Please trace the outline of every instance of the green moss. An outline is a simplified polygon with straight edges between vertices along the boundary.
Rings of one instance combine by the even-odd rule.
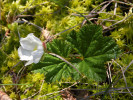
[[[58,91],[69,86],[73,84],[53,83],[49,83],[45,82],[45,75],[38,73],[31,73],[32,65],[26,67],[23,73],[20,69],[24,67],[24,63],[22,62],[15,66],[19,61],[18,52],[18,47],[20,46],[18,33],[18,31],[21,37],[26,37],[30,33],[34,33],[34,35],[38,37],[42,34],[40,30],[36,27],[32,25],[25,23],[15,23],[16,20],[22,21],[23,18],[30,22],[42,28],[47,29],[50,33],[50,35],[54,35],[65,30],[70,28],[78,24],[83,22],[84,18],[80,16],[74,16],[78,13],[75,10],[84,15],[88,15],[88,13],[94,8],[96,7],[105,0],[1,0],[0,3],[1,16],[0,25],[0,82],[3,84],[14,84],[14,80],[17,75],[19,71],[20,72],[18,76],[20,76],[21,71],[22,73],[20,80],[18,84],[23,84],[17,86],[17,93],[19,90],[19,96],[16,92],[13,85],[4,86],[5,90],[0,86],[0,90],[6,91],[9,96],[14,100],[18,100],[20,94],[20,98],[23,99],[31,96],[38,92],[42,88],[40,92],[32,98],[35,99],[41,99],[39,100],[47,99],[54,96],[58,95],[58,93],[53,93],[55,94],[42,97],[41,96],[46,94]],[[133,52],[133,16],[131,16],[123,22],[117,25],[115,25],[115,29],[109,32],[110,37],[113,37],[119,46],[125,53],[129,51]],[[120,7],[124,5],[118,5],[116,11],[116,15],[114,15],[114,7],[115,3],[111,3],[108,8],[104,10],[104,13],[100,13],[96,18],[99,18],[93,22],[102,25],[108,27],[115,23],[132,14],[133,14],[132,8],[128,9],[126,14]],[[133,57],[132,53],[130,54],[126,54],[116,60],[124,69],[129,64]],[[97,88],[95,87],[100,83],[98,83],[85,78],[79,82],[83,83],[87,83],[90,85],[76,85],[75,87],[79,89]],[[131,65],[125,74],[128,86],[132,86],[133,80],[132,73],[133,75],[133,66]],[[130,94],[121,94],[115,93],[111,95],[118,99],[124,98],[124,100],[131,99]],[[65,40],[67,36],[71,30],[64,32],[56,38],[59,39]],[[114,68],[113,66],[112,73],[114,77],[120,69],[118,65],[113,63]],[[116,86],[116,88],[125,87],[124,79],[121,79]],[[68,82],[76,82],[70,77],[67,79],[62,79],[61,82],[67,81]],[[107,88],[108,84],[103,82],[98,86],[101,88]],[[30,15],[32,16],[21,17],[17,18],[17,15]],[[77,30],[81,28],[81,25],[80,25],[72,29]],[[96,90],[88,91],[91,93],[95,93],[100,92]],[[104,5],[97,7],[96,11],[99,11]],[[61,96],[57,96],[54,100],[61,100]],[[100,95],[95,97],[91,97],[94,99],[100,99]],[[6,37],[5,34],[9,29],[10,31]],[[109,100],[109,94],[104,98]],[[108,36],[108,33],[103,34]],[[109,20],[114,20],[116,21],[107,21]],[[10,73],[13,72],[14,76]],[[28,85],[22,85],[26,83]],[[10,72],[7,74],[8,70]],[[44,83],[42,85],[43,79]],[[41,38],[43,40],[45,39]],[[126,90],[121,90],[124,91]]]
[[[13,84],[12,79],[13,78],[9,75],[7,76],[2,78],[2,84],[5,84],[5,89],[10,92],[12,92],[13,85],[11,84]],[[9,85],[6,85],[7,84]]]

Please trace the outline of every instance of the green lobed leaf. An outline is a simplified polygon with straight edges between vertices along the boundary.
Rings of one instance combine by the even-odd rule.
[[[97,81],[101,81],[105,79],[106,75],[106,71],[104,67],[104,64],[105,62],[115,58],[119,53],[120,50],[119,50],[118,46],[112,38],[108,37],[103,37],[102,33],[102,29],[101,26],[95,25],[85,25],[87,26],[83,26],[81,30],[79,32],[73,31],[68,35],[67,41],[74,47],[78,54],[79,53],[83,59],[78,65],[78,67],[79,71],[87,77],[93,79]]]

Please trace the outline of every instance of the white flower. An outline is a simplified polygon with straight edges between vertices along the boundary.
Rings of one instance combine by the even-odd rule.
[[[28,61],[27,62],[25,65],[25,66],[29,65],[33,63],[38,63],[40,60],[44,52],[43,47],[41,40],[33,35],[33,33],[29,33],[31,34],[28,34],[28,36],[24,38],[21,38],[20,41],[21,46],[18,48],[18,54],[20,58],[20,60],[24,61]]]

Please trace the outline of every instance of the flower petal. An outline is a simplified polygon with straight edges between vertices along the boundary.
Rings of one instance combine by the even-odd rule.
[[[42,51],[44,51],[43,46],[44,45],[38,45],[37,50]]]
[[[33,63],[33,59],[31,60],[30,60],[27,62],[26,62],[25,66],[29,65]]]
[[[42,45],[42,43],[39,38],[36,37],[32,34],[34,33],[30,33],[29,35],[28,33],[28,36],[24,38],[21,38],[20,41],[21,46],[25,49],[30,50],[35,50],[33,49],[39,45]]]
[[[21,45],[18,49],[18,54],[20,58],[20,60],[25,60],[25,61],[33,59],[33,56],[31,54],[32,51],[23,49]]]
[[[33,33],[29,33],[31,34],[27,35],[33,38],[31,39],[39,45],[43,45],[42,44],[41,40],[33,35]]]
[[[34,63],[38,63],[40,60],[44,52],[43,50],[37,50],[32,52],[33,60]]]

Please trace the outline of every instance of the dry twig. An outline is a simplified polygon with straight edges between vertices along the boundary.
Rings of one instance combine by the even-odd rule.
[[[127,88],[128,86],[127,85],[126,78],[124,74],[124,72],[122,66],[115,61],[114,61],[121,69],[123,77],[126,87],[131,96],[133,96],[131,92],[130,94],[130,90]]]
[[[40,93],[42,89],[43,83],[44,85],[44,80],[43,80],[40,88],[38,92],[37,92],[31,96],[27,98],[23,99],[24,100],[30,99],[31,98]]]

